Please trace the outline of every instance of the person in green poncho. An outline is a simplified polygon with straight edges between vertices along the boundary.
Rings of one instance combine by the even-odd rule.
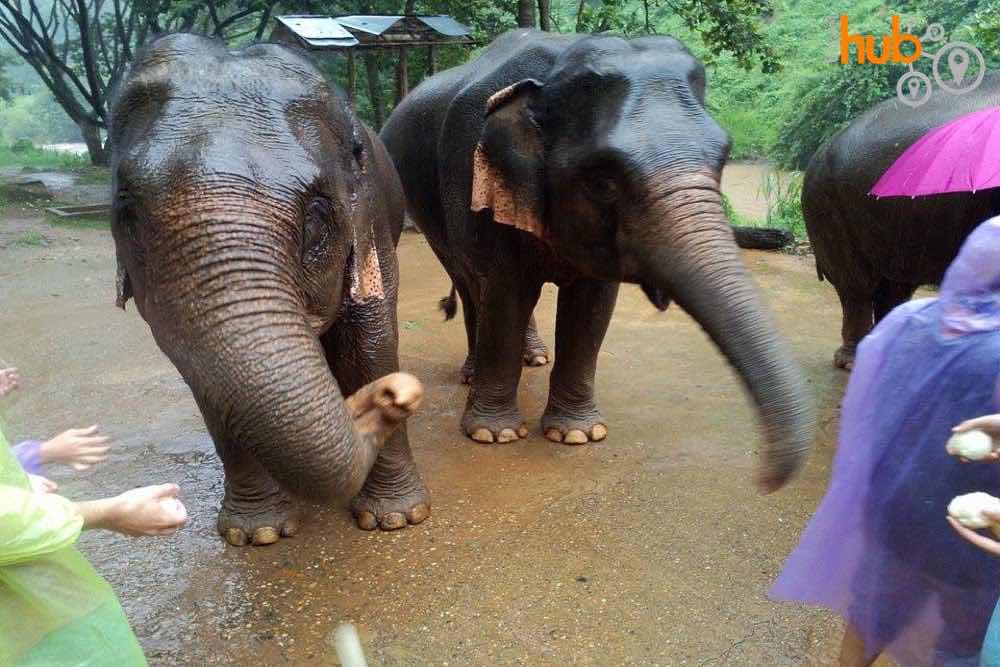
[[[129,667],[147,663],[111,587],[73,546],[82,530],[101,528],[132,536],[172,534],[187,521],[186,511],[178,499],[179,489],[174,483],[134,489],[114,497],[88,502],[73,502],[56,494],[35,492],[0,430],[0,666],[102,666]],[[12,388],[0,385],[0,395]]]

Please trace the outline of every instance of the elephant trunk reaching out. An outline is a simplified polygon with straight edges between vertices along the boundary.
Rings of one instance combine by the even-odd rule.
[[[757,406],[766,442],[756,481],[761,490],[768,493],[781,487],[798,469],[811,443],[813,416],[807,390],[790,352],[764,306],[742,262],[723,208],[717,182],[711,175],[691,174],[666,180],[668,192],[647,208],[647,215],[637,218],[638,225],[625,225],[623,246],[626,255],[638,258],[637,275],[647,294],[654,292],[668,294],[702,326],[740,376]],[[637,253],[628,251],[629,244],[640,243]]]

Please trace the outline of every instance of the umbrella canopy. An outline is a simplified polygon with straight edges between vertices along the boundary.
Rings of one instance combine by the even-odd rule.
[[[877,196],[917,196],[956,192],[971,192],[1000,186],[1000,107],[989,107],[964,115],[931,130],[908,148],[881,177],[869,193]]]

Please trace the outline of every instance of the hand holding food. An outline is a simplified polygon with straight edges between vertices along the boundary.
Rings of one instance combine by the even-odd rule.
[[[955,497],[948,505],[948,514],[960,524],[969,528],[984,528],[991,527],[995,522],[991,515],[1000,514],[1000,499],[984,492],[976,492]]]
[[[990,458],[994,451],[994,445],[993,438],[983,430],[973,429],[955,433],[948,441],[946,445],[946,450],[949,454],[973,461],[980,461]]]

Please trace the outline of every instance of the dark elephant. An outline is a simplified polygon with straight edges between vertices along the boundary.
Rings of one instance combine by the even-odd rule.
[[[179,34],[160,38],[138,54],[115,99],[111,132],[114,205],[113,230],[118,260],[118,304],[133,298],[161,350],[170,358],[192,390],[225,467],[225,494],[218,520],[219,531],[231,544],[267,544],[295,532],[299,520],[294,497],[324,502],[353,496],[352,506],[360,527],[393,529],[422,521],[429,513],[428,495],[411,458],[404,422],[422,398],[420,383],[398,371],[396,305],[399,272],[394,248],[403,226],[404,200],[397,174],[381,142],[355,118],[347,102],[303,56],[277,45],[260,45],[229,53],[221,42],[197,35]]]
[[[723,208],[718,181],[730,145],[726,134],[704,111],[704,67],[677,41],[666,36],[628,40],[611,36],[586,37],[517,30],[500,37],[474,61],[431,77],[412,92],[392,114],[381,135],[400,172],[411,213],[453,281],[461,297],[474,376],[462,424],[465,433],[480,442],[507,442],[527,434],[516,404],[525,332],[543,282],[559,284],[555,359],[542,426],[549,439],[573,443],[603,439],[607,428],[593,396],[597,355],[610,320],[621,280],[640,284],[652,302],[663,309],[672,299],[698,320],[741,375],[761,412],[767,442],[758,483],[765,490],[777,489],[799,468],[813,436],[813,409],[800,372],[765,309],[743,265]]]
[[[812,157],[805,174],[801,201],[808,234],[813,248],[819,278],[829,280],[837,291],[843,310],[842,345],[834,354],[834,364],[841,368],[851,368],[857,343],[892,309],[909,299],[919,285],[939,283],[967,235],[975,226],[1000,212],[1000,191],[994,189],[971,193],[956,193],[916,198],[904,197],[875,198],[868,193],[880,177],[905,150],[930,129],[977,109],[1000,104],[1000,73],[988,73],[977,89],[959,96],[938,89],[923,106],[912,108],[894,99],[879,103],[835,135]]]

